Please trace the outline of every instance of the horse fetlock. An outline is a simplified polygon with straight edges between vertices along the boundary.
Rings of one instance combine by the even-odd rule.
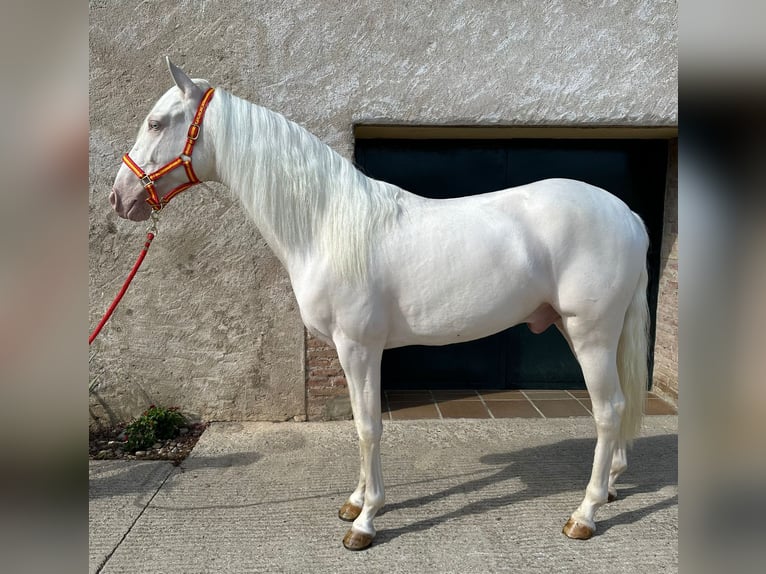
[[[608,488],[596,487],[589,485],[586,489],[586,494],[585,499],[593,509],[593,512],[608,500]],[[584,507],[589,508],[584,503]]]
[[[365,495],[365,507],[375,511],[376,512],[384,505],[385,501],[385,495],[383,492],[373,493],[368,490]]]

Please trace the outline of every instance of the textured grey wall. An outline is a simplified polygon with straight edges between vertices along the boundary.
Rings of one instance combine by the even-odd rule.
[[[106,198],[122,154],[130,148],[140,121],[171,82],[162,59],[167,53],[189,73],[281,113],[306,127],[348,158],[353,154],[352,125],[356,122],[493,125],[675,125],[677,120],[676,2],[636,0],[613,2],[448,0],[424,3],[362,0],[268,1],[90,1],[90,323],[94,325],[129,270],[143,237],[143,226],[117,219]],[[160,233],[140,275],[94,348],[91,373],[100,380],[97,392],[90,400],[94,417],[130,418],[152,402],[179,406],[206,419],[284,419],[305,414],[303,330],[287,277],[252,225],[222,187],[212,186],[182,194],[163,217]]]

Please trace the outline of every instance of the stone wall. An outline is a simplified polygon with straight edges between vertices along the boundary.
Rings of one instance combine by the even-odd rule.
[[[425,3],[361,0],[274,1],[214,0],[186,1],[90,0],[90,325],[94,325],[123,280],[143,240],[143,226],[117,219],[106,199],[122,154],[130,148],[139,124],[158,97],[172,84],[162,59],[168,54],[188,72],[301,123],[346,157],[353,157],[353,124],[564,126],[673,126],[677,123],[676,3],[644,0],[511,2],[464,0]],[[306,338],[286,275],[240,208],[220,186],[212,185],[183,193],[165,213],[156,243],[120,309],[92,348],[91,376],[99,382],[90,404],[94,420],[130,418],[151,403],[174,404],[204,419],[251,419],[328,418],[348,416],[345,392],[332,351]]]

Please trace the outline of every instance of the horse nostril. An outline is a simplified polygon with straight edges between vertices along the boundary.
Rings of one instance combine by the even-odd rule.
[[[109,200],[111,205],[113,209],[117,209],[118,199],[117,194],[115,190],[113,188],[109,196]]]

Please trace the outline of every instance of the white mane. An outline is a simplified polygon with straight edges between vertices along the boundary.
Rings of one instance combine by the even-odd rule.
[[[217,89],[214,99],[216,120],[209,132],[213,139],[219,176],[238,196],[265,236],[278,243],[282,250],[292,253],[310,250],[314,244],[318,253],[328,254],[334,269],[348,279],[362,281],[366,278],[368,258],[371,242],[399,213],[398,188],[366,177],[348,161],[306,130],[276,113],[236,97],[222,89]]]

